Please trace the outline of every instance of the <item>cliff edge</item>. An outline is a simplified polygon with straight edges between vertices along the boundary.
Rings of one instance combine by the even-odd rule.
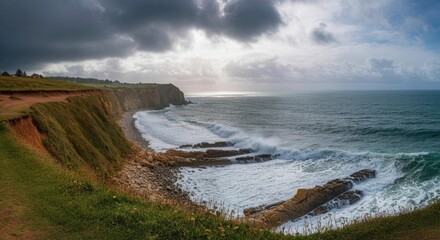
[[[117,121],[124,112],[145,109],[158,109],[167,107],[171,104],[176,105],[187,104],[183,93],[175,86],[170,84],[150,84],[143,86],[129,85],[125,88],[111,88],[82,91],[78,91],[73,94],[51,92],[50,95],[44,92],[20,94],[21,107],[27,107],[26,114],[8,120],[10,128],[20,139],[37,149],[45,151],[54,157],[65,168],[86,173],[90,176],[106,179],[114,174],[122,165],[132,151],[131,143],[127,139]],[[29,106],[25,106],[29,97]],[[8,93],[13,97],[15,93]],[[52,96],[54,101],[50,101]]]
[[[139,88],[121,88],[103,89],[103,92],[109,97],[111,102],[115,108],[113,111],[118,114],[131,111],[143,109],[161,109],[170,106],[170,104],[177,105],[182,105],[188,103],[185,99],[184,94],[180,89],[175,86],[171,84],[152,84],[147,86]]]

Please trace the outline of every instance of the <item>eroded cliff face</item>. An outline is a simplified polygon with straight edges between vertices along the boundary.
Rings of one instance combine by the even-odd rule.
[[[167,107],[171,104],[176,105],[182,105],[186,103],[186,101],[184,97],[184,93],[180,91],[177,87],[171,84],[153,84],[147,87],[137,88],[123,88],[107,89],[103,90],[109,98],[111,105],[112,110],[116,115],[121,114],[125,112],[143,109],[159,109]]]
[[[179,105],[185,104],[184,94],[176,87],[170,84],[164,85],[152,84],[144,88],[125,88],[105,89],[91,93],[89,92],[75,96],[69,96],[61,101],[37,103],[31,106],[29,115],[21,119],[10,120],[9,126],[25,143],[48,152],[62,165],[69,169],[95,173],[98,178],[105,179],[113,175],[132,151],[130,143],[126,138],[116,119],[124,112],[145,109],[158,109],[166,107],[170,104]]]

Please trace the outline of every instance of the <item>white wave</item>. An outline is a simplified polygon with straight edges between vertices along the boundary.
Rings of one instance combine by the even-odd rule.
[[[177,147],[184,144],[194,144],[202,142],[229,141],[235,143],[235,148],[251,148],[260,153],[277,155],[277,160],[261,163],[237,164],[221,167],[210,167],[203,169],[181,168],[181,177],[178,182],[184,189],[192,194],[191,198],[197,201],[214,202],[241,215],[244,208],[256,206],[288,199],[295,195],[298,188],[308,188],[325,183],[330,180],[347,176],[356,171],[365,168],[374,169],[378,171],[378,176],[354,187],[365,192],[364,197],[356,204],[333,210],[321,216],[304,218],[294,222],[286,222],[279,231],[296,232],[305,230],[304,226],[312,224],[330,227],[338,227],[348,220],[352,220],[367,214],[378,214],[385,211],[390,212],[396,211],[402,208],[425,205],[440,197],[440,178],[438,177],[425,181],[413,180],[404,170],[405,166],[430,153],[425,152],[411,153],[385,154],[369,152],[352,152],[335,149],[298,149],[283,145],[281,140],[274,137],[270,138],[245,133],[239,129],[214,123],[192,122],[181,121],[172,107],[166,110],[138,112],[134,115],[136,126],[150,143],[152,148],[159,151]]]
[[[396,156],[404,157],[405,156],[412,157],[430,154],[427,152],[409,153],[387,154],[380,154],[369,152],[361,152],[355,153],[347,151],[335,149],[306,149],[300,150],[293,147],[281,147],[281,140],[275,137],[264,137],[256,135],[250,135],[245,133],[238,129],[221,125],[222,124],[208,123],[202,123],[192,122],[195,124],[200,125],[205,127],[215,134],[223,138],[227,138],[231,142],[235,143],[235,146],[241,148],[250,148],[254,150],[258,153],[271,154],[276,156],[280,159],[291,160],[300,160],[317,159],[329,157],[335,157],[348,158],[356,160],[360,157],[377,157],[392,158]]]
[[[403,209],[424,206],[440,198],[440,178],[436,177],[427,181],[403,180],[409,173],[403,171],[404,167],[427,153],[392,154],[362,153],[351,153],[346,151],[332,150],[316,150],[314,158],[300,160],[277,160],[261,163],[242,165],[238,164],[217,168],[196,169],[182,168],[182,177],[178,182],[184,189],[192,193],[192,200],[215,201],[226,209],[233,210],[241,215],[244,208],[252,207],[288,199],[294,196],[298,188],[310,188],[316,185],[321,185],[330,180],[347,176],[360,169],[368,168],[377,170],[377,177],[356,185],[354,189],[362,190],[366,195],[356,204],[333,210],[326,214],[320,216],[303,218],[293,222],[287,222],[280,227],[278,231],[308,233],[317,231],[319,227],[338,227],[351,220],[363,217],[367,214],[372,215],[387,213],[395,213]],[[310,152],[303,154],[310,156]]]
[[[176,148],[184,144],[194,144],[206,141],[212,142],[217,141],[224,141],[224,139],[214,134],[208,130],[200,126],[180,121],[171,113],[172,107],[164,110],[148,111],[137,112],[134,116],[136,128],[141,132],[144,139],[149,142],[151,148],[157,151],[163,151],[172,148]]]

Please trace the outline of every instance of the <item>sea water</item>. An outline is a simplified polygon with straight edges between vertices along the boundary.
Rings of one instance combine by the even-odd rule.
[[[325,227],[337,227],[346,222],[370,215],[395,213],[402,210],[425,206],[440,198],[440,91],[336,91],[324,92],[285,94],[254,93],[234,95],[193,96],[188,98],[197,104],[172,107],[163,110],[138,112],[134,115],[136,126],[155,151],[163,151],[185,144],[194,144],[202,142],[229,141],[235,143],[235,148],[251,148],[262,154],[276,154],[277,159],[260,163],[234,164],[222,167],[192,168],[182,168],[179,184],[190,193],[193,200],[208,203],[216,203],[241,217],[244,208],[286,200],[294,196],[297,190],[323,184],[330,180],[347,176],[356,171],[366,168],[377,170],[377,177],[354,186],[364,192],[364,197],[357,203],[333,210],[323,216],[303,218],[294,222],[287,222],[282,226],[285,232],[304,232],[321,225]]]

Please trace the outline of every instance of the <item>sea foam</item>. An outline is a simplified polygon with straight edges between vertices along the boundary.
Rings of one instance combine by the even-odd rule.
[[[365,194],[358,203],[333,210],[321,216],[302,218],[294,222],[287,222],[280,227],[280,231],[309,233],[312,225],[323,227],[337,227],[348,221],[363,217],[367,214],[393,213],[405,208],[425,206],[440,197],[440,177],[427,174],[439,167],[432,153],[427,152],[399,153],[390,154],[369,152],[370,151],[355,152],[331,148],[311,149],[300,149],[284,144],[282,140],[275,137],[268,138],[247,133],[238,128],[215,123],[181,119],[178,115],[172,112],[177,108],[174,107],[159,111],[147,111],[139,112],[134,115],[136,126],[155,151],[162,151],[185,144],[194,144],[202,142],[229,141],[235,144],[235,148],[253,148],[257,153],[272,154],[278,159],[261,163],[235,164],[226,166],[197,169],[187,167],[181,168],[181,177],[177,184],[190,193],[192,200],[207,203],[216,203],[240,216],[245,208],[286,200],[294,196],[298,188],[310,188],[316,185],[321,185],[330,180],[342,177],[364,168],[375,169],[378,177],[354,186],[354,189],[362,190]]]

